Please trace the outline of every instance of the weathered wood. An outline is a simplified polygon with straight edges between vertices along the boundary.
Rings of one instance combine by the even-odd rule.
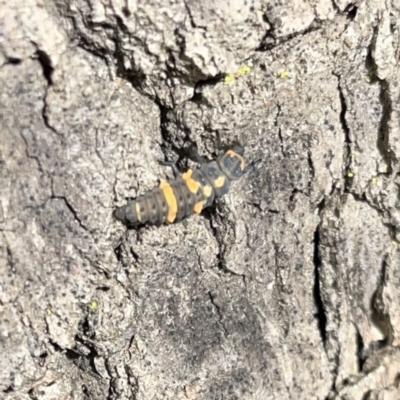
[[[399,357],[399,212],[398,185],[400,72],[398,67],[399,7],[384,1],[292,1],[287,4],[250,1],[163,1],[127,2],[73,1],[42,2],[31,0],[0,3],[0,399],[195,399],[199,400],[334,399],[398,399]],[[196,141],[200,154],[215,158],[217,130],[225,144],[239,138],[245,147],[248,160],[263,159],[254,172],[232,185],[230,193],[211,210],[175,225],[128,230],[111,216],[115,208],[148,189],[171,172],[158,164],[158,159],[177,159],[185,145]]]

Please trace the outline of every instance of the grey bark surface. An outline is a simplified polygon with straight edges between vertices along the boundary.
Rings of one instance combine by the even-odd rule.
[[[400,350],[400,210],[399,205],[400,99],[399,41],[400,4],[394,0],[338,1],[316,0],[276,1],[163,1],[35,0],[0,3],[0,399],[29,399],[165,399],[230,400],[305,399],[366,400],[399,398]],[[188,143],[196,141],[200,154],[215,158],[217,130],[225,145],[240,139],[250,160],[262,159],[258,167],[232,186],[230,193],[205,212],[177,224],[128,230],[112,218],[113,209],[156,185],[159,178],[171,177],[171,172],[157,162],[166,158],[177,160]],[[179,167],[196,166],[189,159]]]

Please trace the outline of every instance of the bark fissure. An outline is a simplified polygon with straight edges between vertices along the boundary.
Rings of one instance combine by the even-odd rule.
[[[318,225],[314,233],[314,254],[313,258],[314,266],[314,287],[313,292],[315,301],[317,308],[317,312],[316,316],[318,321],[318,326],[321,337],[322,342],[325,348],[326,345],[327,337],[326,331],[327,319],[321,294],[320,268],[322,267],[321,260],[319,254],[320,238],[319,231],[319,227]]]

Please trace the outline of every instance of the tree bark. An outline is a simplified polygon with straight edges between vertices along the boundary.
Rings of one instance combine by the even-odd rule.
[[[400,135],[399,5],[395,1],[299,0],[273,3],[261,0],[201,1],[192,0],[104,1],[31,0],[10,2],[0,0],[0,365],[0,399],[135,399],[257,400],[276,399],[398,399],[400,363],[399,175]],[[195,141],[202,156],[217,157],[216,132],[226,146],[238,140],[245,147],[247,161],[262,159],[255,169],[231,186],[231,192],[207,210],[178,224],[128,229],[113,218],[113,210],[172,175],[158,160],[177,160],[181,169],[197,166],[185,156],[187,147]]]

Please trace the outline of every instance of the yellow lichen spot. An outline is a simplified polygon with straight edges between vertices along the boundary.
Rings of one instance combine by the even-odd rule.
[[[230,73],[225,75],[224,80],[225,83],[228,84],[232,83],[234,80],[250,72],[251,70],[251,68],[247,65],[242,65],[237,71],[236,73]]]
[[[225,181],[225,177],[223,176],[218,177],[216,180],[214,180],[213,184],[214,182],[214,187],[219,188],[220,188],[224,185]]]
[[[371,183],[372,185],[376,185],[378,181],[378,178],[375,176],[374,175],[371,179]]]
[[[239,77],[246,74],[250,72],[251,68],[247,65],[242,65],[238,70],[236,74],[235,73],[236,77]]]
[[[391,242],[391,243],[393,246],[397,246],[398,243],[396,239],[392,239]]]
[[[224,80],[225,84],[230,84],[234,81],[235,77],[235,74],[226,74]]]
[[[97,301],[95,300],[91,300],[89,304],[89,307],[91,311],[95,311],[97,309],[98,305]]]
[[[349,170],[347,173],[347,177],[351,178],[355,176],[354,175],[353,171]]]
[[[289,71],[287,70],[282,71],[279,75],[279,78],[283,80],[287,79],[289,76]]]
[[[388,171],[388,164],[384,163],[382,163],[379,167],[379,172],[383,173],[387,173]]]
[[[196,203],[194,206],[193,210],[194,214],[198,214],[202,211],[204,203],[203,201]]]
[[[211,196],[212,192],[212,187],[208,185],[206,186],[204,186],[203,191],[204,196],[208,198],[209,197]]]
[[[52,315],[53,312],[52,311],[51,307],[48,307],[46,310],[46,312],[48,315]]]
[[[178,207],[177,206],[177,201],[172,188],[169,183],[161,179],[159,187],[162,191],[164,195],[168,208],[167,215],[165,221],[165,222],[169,223],[173,223],[175,221]]]

